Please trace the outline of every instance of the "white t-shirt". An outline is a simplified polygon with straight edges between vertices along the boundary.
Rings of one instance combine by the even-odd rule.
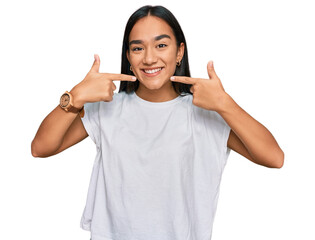
[[[230,128],[218,113],[200,108],[192,104],[193,96],[189,94],[164,102],[149,102],[137,96],[135,92],[128,94],[122,92],[114,93],[112,102],[85,103],[85,115],[82,120],[87,132],[95,143],[97,151],[90,182],[86,204],[81,221],[81,228],[91,231],[91,240],[211,240],[212,227],[217,205],[221,178],[230,150],[227,146]]]

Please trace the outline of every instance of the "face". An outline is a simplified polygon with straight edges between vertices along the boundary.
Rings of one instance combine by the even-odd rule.
[[[172,89],[172,85],[170,79],[174,74],[177,62],[182,60],[184,52],[184,46],[183,42],[178,48],[176,41],[176,39],[170,26],[163,20],[154,16],[147,16],[137,21],[130,33],[129,38],[129,52],[127,52],[127,57],[131,65],[133,72],[141,84],[139,87],[144,87],[151,90],[157,90],[165,87],[171,89]]]

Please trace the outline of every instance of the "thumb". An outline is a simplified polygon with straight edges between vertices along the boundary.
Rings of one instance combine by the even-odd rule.
[[[213,79],[217,77],[215,70],[214,71],[213,61],[209,61],[207,65],[207,69],[208,73],[210,79]]]
[[[94,54],[94,59],[95,59],[90,71],[91,72],[97,72],[98,74],[99,70],[100,64],[100,59],[98,55],[96,54]]]

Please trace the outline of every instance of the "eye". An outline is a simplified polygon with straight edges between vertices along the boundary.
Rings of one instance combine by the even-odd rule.
[[[140,47],[136,47],[132,48],[132,51],[141,51],[143,49]]]
[[[160,44],[156,47],[159,48],[163,48],[167,46],[166,44]]]

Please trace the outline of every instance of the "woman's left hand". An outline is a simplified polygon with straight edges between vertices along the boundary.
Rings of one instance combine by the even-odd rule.
[[[171,76],[170,80],[175,82],[179,82],[187,84],[192,84],[190,90],[193,94],[193,104],[199,107],[203,108],[207,110],[211,110],[219,112],[222,109],[224,101],[226,98],[227,94],[224,89],[222,84],[214,69],[212,60],[207,63],[207,68],[209,79],[194,78],[182,76]]]

